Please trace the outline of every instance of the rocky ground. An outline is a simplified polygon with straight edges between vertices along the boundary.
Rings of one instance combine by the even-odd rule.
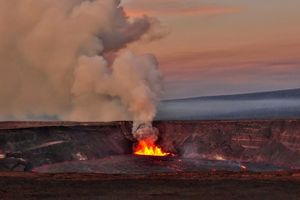
[[[172,152],[185,158],[216,159],[234,160],[246,162],[270,163],[270,164],[287,166],[293,168],[300,168],[300,120],[246,120],[224,121],[162,121],[154,122],[154,126],[160,131],[159,145],[166,151]],[[0,149],[7,152],[21,152],[24,158],[30,160],[34,167],[38,167],[45,164],[54,164],[66,161],[71,161],[101,159],[113,155],[123,155],[132,153],[132,142],[126,139],[125,135],[130,135],[132,124],[128,122],[98,123],[54,122],[2,122],[0,125]]]
[[[102,123],[49,122],[0,122],[0,149],[5,152],[12,152],[31,163],[34,171],[39,171],[45,174],[35,173],[5,172],[8,168],[0,169],[0,199],[130,199],[234,199],[242,200],[249,199],[300,199],[300,165],[300,120],[239,120],[237,121],[172,121],[154,122],[154,126],[158,128],[160,132],[159,144],[163,149],[174,153],[177,157],[160,160],[136,157],[132,156],[132,142],[126,139],[125,135],[130,134],[132,124],[128,122]],[[66,172],[83,172],[81,173],[64,173]]]
[[[216,199],[247,200],[266,199],[279,200],[283,199],[294,200],[300,199],[300,170],[293,172],[257,173],[240,172],[238,173],[228,172],[208,172],[190,173],[143,175],[114,175],[92,174],[47,174],[25,173],[0,173],[0,199],[79,199],[153,199],[194,199],[209,200]]]

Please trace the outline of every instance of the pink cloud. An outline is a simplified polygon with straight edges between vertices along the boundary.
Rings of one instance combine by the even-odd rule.
[[[130,1],[124,5],[125,9],[130,16],[137,16],[146,14],[156,16],[164,16],[187,15],[216,15],[234,13],[239,12],[241,9],[237,7],[225,6],[211,5],[199,3],[198,1],[187,1],[183,2],[178,0],[156,0],[155,3],[143,0],[137,1]]]
[[[299,54],[300,44],[274,44],[272,45],[248,46],[231,49],[208,52],[204,52],[184,53],[166,57],[160,57],[159,62],[164,75],[165,87],[166,94],[165,98],[176,98],[182,96],[195,96],[199,95],[206,96],[224,94],[242,93],[273,90],[295,88],[299,88],[300,68],[300,58]]]
[[[159,16],[181,15],[217,15],[235,13],[240,11],[240,9],[239,8],[231,7],[200,7],[196,8],[189,8],[175,9],[161,10],[157,10],[137,9],[126,9],[126,12],[131,16],[138,16],[146,14],[148,15]]]

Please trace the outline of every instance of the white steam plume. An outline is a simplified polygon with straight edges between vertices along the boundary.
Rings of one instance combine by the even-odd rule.
[[[165,34],[164,30],[152,30],[160,26],[158,21],[146,16],[134,19],[127,17],[119,1],[115,0],[1,0],[0,5],[0,108],[1,112],[0,119],[5,120],[26,120],[41,116],[56,116],[62,120],[96,121],[133,120],[138,124],[151,122],[156,113],[156,104],[162,91],[161,84],[161,75],[155,58],[150,55],[144,55],[138,56],[128,50],[124,50],[129,43],[145,38],[149,40],[160,37]]]

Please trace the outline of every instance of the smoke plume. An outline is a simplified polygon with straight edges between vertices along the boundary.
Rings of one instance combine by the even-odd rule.
[[[158,68],[158,63],[153,55],[136,55],[125,47],[130,43],[142,40],[151,40],[159,38],[166,32],[158,30],[161,26],[157,20],[146,16],[138,18],[131,18],[126,15],[118,0],[5,0],[0,2],[0,83],[1,87],[0,94],[0,108],[1,112],[0,119],[5,120],[20,120],[41,119],[45,116],[52,116],[60,120],[97,121],[133,120],[137,124],[147,124],[151,122],[156,113],[156,104],[162,91],[161,82],[161,74]]]

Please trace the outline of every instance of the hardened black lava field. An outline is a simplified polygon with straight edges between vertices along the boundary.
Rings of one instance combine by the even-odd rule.
[[[106,199],[110,199],[122,196],[132,199],[247,199],[264,199],[272,197],[272,199],[300,199],[300,120],[244,120],[242,121],[174,121],[154,122],[160,133],[159,145],[165,150],[174,154],[167,157],[158,157],[136,156],[132,154],[133,142],[124,137],[131,131],[131,122],[95,123],[55,122],[6,122],[0,123],[0,150],[14,156],[7,164],[3,158],[0,164],[0,196],[4,199]],[[20,172],[25,169],[22,164],[15,166],[19,158],[30,164],[30,172]]]

